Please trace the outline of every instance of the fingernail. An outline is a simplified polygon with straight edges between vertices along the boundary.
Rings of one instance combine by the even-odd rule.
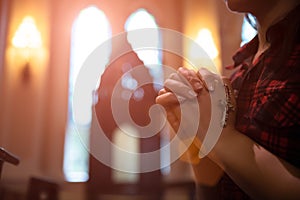
[[[197,97],[197,93],[194,92],[196,91],[190,90],[188,92],[190,98],[192,98]]]
[[[182,103],[187,99],[181,96],[177,96],[177,101],[178,99],[179,103]]]
[[[195,82],[194,84],[194,88],[196,91],[200,91],[203,87],[203,85],[199,82]]]
[[[213,92],[215,89],[214,83],[213,82],[209,82],[207,85],[208,88],[207,89],[211,92]]]
[[[216,86],[219,82],[219,81],[215,79],[216,80],[210,81],[208,82],[207,85],[209,91],[212,92],[214,91]]]

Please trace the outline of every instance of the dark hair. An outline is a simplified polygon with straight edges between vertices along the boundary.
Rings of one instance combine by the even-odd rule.
[[[245,13],[245,18],[250,25],[256,30],[257,30],[257,22],[255,16],[251,15],[253,14],[248,13],[246,15]]]

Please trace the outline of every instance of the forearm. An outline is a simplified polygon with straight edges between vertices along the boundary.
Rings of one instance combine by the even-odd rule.
[[[212,160],[216,163],[248,194],[255,199],[298,199],[300,196],[300,170],[293,166],[281,160],[275,156],[243,134],[238,132],[232,128],[236,117],[234,109],[228,111],[229,116],[225,118],[227,126],[223,131],[217,143],[208,156]],[[168,119],[175,130],[177,126],[181,123],[181,119],[178,101],[175,94],[165,89],[160,92],[160,96],[156,99],[158,103],[166,107],[168,114]],[[211,113],[211,100],[210,91],[204,89],[199,92],[197,97],[199,106],[201,112],[201,116],[209,116]],[[167,83],[167,88],[176,88],[180,91],[177,93],[189,100],[188,95],[184,93],[182,88],[186,88],[188,86],[180,81],[180,77],[173,77]],[[223,79],[229,88],[226,91],[226,102],[234,107],[235,103],[235,99],[232,91],[228,80]],[[193,86],[192,80],[201,79],[190,71],[182,69],[180,72]],[[211,122],[204,119],[210,119],[210,117],[200,119],[199,127],[205,130]],[[197,182],[201,176],[201,160],[199,166],[193,165]],[[206,131],[198,131],[197,137],[201,142],[205,135]],[[215,87],[212,92],[216,93]],[[185,90],[189,92],[189,87]],[[213,76],[214,80],[218,79]],[[191,105],[191,113],[193,109]]]
[[[300,196],[300,180],[299,178],[300,170],[275,156],[246,136],[234,130],[224,129],[224,130],[218,142],[209,157],[222,167],[227,174],[247,193],[252,197],[256,199],[298,199]]]
[[[195,182],[199,185],[208,186],[215,186],[218,182],[222,176],[224,172],[223,171],[217,164],[212,161],[207,157],[206,157],[204,158],[203,158],[197,163],[192,164],[192,167],[194,175]]]

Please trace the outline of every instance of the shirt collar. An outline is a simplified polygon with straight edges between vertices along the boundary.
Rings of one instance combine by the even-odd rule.
[[[254,55],[257,50],[258,46],[258,36],[256,35],[252,40],[244,45],[236,52],[232,58],[233,58],[234,64],[235,65],[226,67],[228,69],[232,69],[237,67],[243,63],[246,60]]]
[[[290,22],[294,20],[295,18],[299,18],[300,16],[300,6],[299,4],[296,8],[291,11],[288,15],[278,22],[270,27],[267,32],[266,34],[267,42],[268,40],[271,44],[271,49],[272,47],[278,50],[279,46],[282,42],[282,40],[288,32],[286,31],[288,26],[290,26]],[[258,40],[258,36],[256,35],[252,40],[243,46],[235,53],[233,57],[234,64],[235,65],[226,67],[227,69],[231,69],[235,68],[239,66],[246,60],[254,55],[257,51],[259,41]],[[298,26],[299,28],[299,23]]]

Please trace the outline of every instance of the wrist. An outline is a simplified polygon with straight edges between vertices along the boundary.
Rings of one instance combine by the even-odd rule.
[[[223,160],[224,156],[224,152],[226,155],[226,149],[228,149],[228,144],[231,145],[233,144],[230,141],[232,137],[236,131],[234,127],[230,126],[225,126],[227,127],[224,127],[219,138],[211,152],[207,155],[208,157],[222,168],[224,168],[224,162]]]

